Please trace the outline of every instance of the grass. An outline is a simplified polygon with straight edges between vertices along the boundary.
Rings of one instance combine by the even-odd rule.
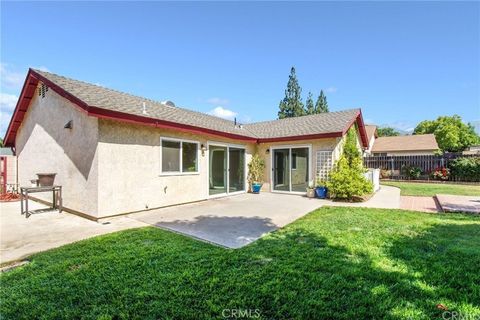
[[[134,229],[93,238],[32,256],[31,263],[1,275],[0,310],[2,319],[210,319],[231,315],[231,309],[239,309],[264,319],[429,319],[442,317],[442,311],[435,306],[441,304],[472,319],[480,317],[480,218],[466,215],[435,215],[393,210],[335,207],[324,207],[242,249],[228,250],[152,227]]]
[[[462,185],[458,184],[438,183],[418,183],[406,182],[386,181],[382,181],[381,184],[386,185],[398,187],[401,189],[401,195],[408,196],[434,196],[437,194],[463,195],[468,196],[480,196],[480,185]]]

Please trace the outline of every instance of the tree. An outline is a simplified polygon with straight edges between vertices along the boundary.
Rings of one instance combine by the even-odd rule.
[[[291,67],[291,72],[289,76],[289,80],[287,84],[287,88],[285,91],[285,95],[284,99],[280,102],[278,115],[279,119],[291,117],[295,117],[300,116],[305,114],[304,106],[301,97],[301,89],[298,82],[296,75],[295,68]]]
[[[314,114],[315,112],[315,108],[313,98],[313,96],[311,92],[309,92],[308,95],[306,102],[305,109],[305,113],[308,115]]]
[[[399,136],[400,134],[401,133],[391,127],[384,127],[382,128],[377,128],[377,133],[379,137],[392,136]]]
[[[315,113],[324,113],[329,112],[328,103],[327,104],[327,99],[322,89],[316,102],[315,107]]]
[[[414,134],[434,134],[440,149],[445,152],[459,152],[464,150],[470,146],[480,143],[480,137],[475,133],[474,128],[471,124],[467,124],[462,121],[461,117],[457,115],[451,116],[441,116],[434,120],[427,120],[420,122],[414,130]]]

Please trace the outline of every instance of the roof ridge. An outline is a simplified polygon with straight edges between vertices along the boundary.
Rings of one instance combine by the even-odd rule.
[[[279,119],[275,119],[262,121],[249,123],[250,124],[244,124],[247,126],[252,125],[263,124],[271,122],[292,121],[294,120],[292,119],[297,119],[305,117],[310,117],[321,116],[330,115],[334,113],[345,113],[354,111],[358,111],[361,109],[359,108],[351,108],[353,109],[348,109],[335,111],[320,113],[308,115],[303,115],[294,117],[290,117]]]

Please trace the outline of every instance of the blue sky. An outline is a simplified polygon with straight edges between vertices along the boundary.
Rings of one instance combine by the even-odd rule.
[[[172,100],[179,106],[228,117],[235,115],[242,123],[276,118],[279,102],[283,97],[291,65],[295,66],[305,100],[309,90],[316,96],[322,88],[326,93],[331,110],[361,107],[366,121],[381,125],[391,125],[403,130],[413,128],[419,121],[457,113],[467,121],[480,120],[480,4],[476,2],[262,2],[204,2],[200,3],[130,2],[1,2],[1,93],[2,121],[0,135],[4,133],[28,67],[35,67],[63,75],[158,100]]]

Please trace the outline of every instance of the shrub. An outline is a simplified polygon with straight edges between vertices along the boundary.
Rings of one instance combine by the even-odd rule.
[[[419,168],[406,165],[401,167],[403,168],[401,169],[404,175],[405,175],[411,179],[418,179],[420,176],[422,172],[423,171]]]
[[[373,192],[373,186],[371,182],[365,179],[363,175],[364,171],[361,160],[354,160],[350,166],[346,157],[342,155],[336,164],[330,175],[330,179],[327,184],[331,197],[339,199],[350,200],[355,197],[359,197]]]
[[[468,181],[480,181],[480,157],[472,157],[470,158],[463,157],[452,160],[449,165],[451,171],[451,175],[458,179]]]
[[[251,186],[254,183],[262,183],[265,166],[265,162],[258,154],[254,154],[251,160],[248,164],[248,181]]]
[[[448,179],[450,175],[450,170],[447,168],[443,167],[439,167],[432,171],[431,174],[432,178],[438,180],[448,180]]]
[[[341,157],[336,163],[334,168],[330,174],[329,179],[326,184],[332,198],[348,200],[351,200],[355,197],[360,197],[366,194],[373,192],[373,184],[364,177],[365,170],[363,166],[361,155],[357,147],[357,138],[355,128],[351,128],[347,134],[347,136]]]
[[[381,169],[380,172],[380,177],[383,178],[389,178],[391,177],[393,172],[391,170],[385,169]]]

